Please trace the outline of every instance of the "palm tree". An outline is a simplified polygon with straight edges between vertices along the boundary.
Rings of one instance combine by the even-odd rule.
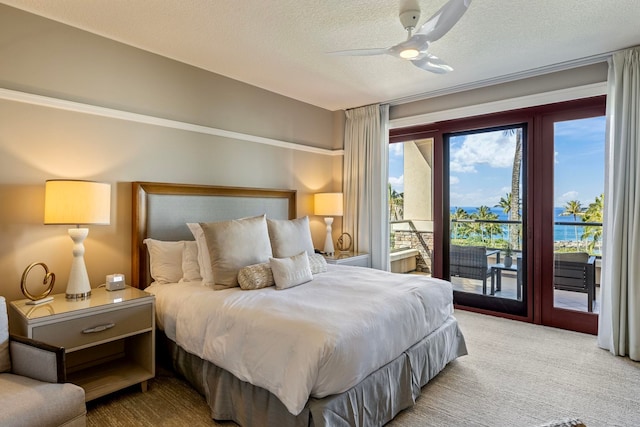
[[[392,188],[391,184],[388,184],[388,192],[389,208],[390,220],[395,221],[403,219],[403,193],[398,192]]]
[[[467,219],[469,218],[469,214],[463,209],[461,208],[457,208],[451,215],[451,222],[453,223],[454,239],[455,239],[459,238],[458,233],[461,224],[456,221]],[[463,229],[464,231],[464,226]]]
[[[573,216],[575,222],[577,222],[577,218],[578,216],[582,217],[585,212],[581,205],[581,202],[577,200],[571,200],[566,203],[564,207],[564,211],[559,216]],[[580,245],[580,241],[578,239],[578,233],[577,226],[574,226],[575,236],[575,240],[577,244],[579,249]]]
[[[491,211],[491,209],[487,206],[483,205],[478,208],[477,212],[471,214],[471,218],[475,219],[484,220],[493,220],[497,219],[497,215]],[[487,224],[481,223],[477,228],[480,232],[481,237],[481,241],[485,242],[485,231],[489,231],[489,235],[491,241],[494,235],[495,227],[487,227]]]
[[[520,180],[522,157],[522,128],[512,128],[504,131],[504,135],[507,136],[515,135],[516,143],[512,170],[511,189],[511,194],[509,216],[509,221],[518,221],[520,216]],[[509,243],[513,249],[519,247],[519,224],[510,224],[509,229]]]
[[[595,198],[595,201],[590,204],[584,213],[582,217],[583,222],[603,223],[604,197],[604,193]],[[590,253],[593,253],[602,236],[603,226],[585,226],[581,239],[585,240],[591,237],[591,241],[588,245],[588,249]]]
[[[507,216],[508,217],[511,210],[511,193],[507,193],[504,198],[502,196],[498,204],[494,205],[494,207],[500,207]],[[504,231],[500,225],[500,234],[502,234],[503,236]],[[507,228],[510,230],[509,226]]]
[[[502,196],[498,204],[494,205],[494,207],[498,207],[502,208],[503,212],[508,215],[511,209],[511,193],[507,193],[504,198]]]

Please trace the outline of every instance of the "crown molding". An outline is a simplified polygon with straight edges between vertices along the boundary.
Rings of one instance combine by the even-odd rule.
[[[523,108],[596,96],[606,94],[607,88],[607,82],[601,82],[592,84],[576,87],[513,98],[497,101],[452,109],[428,113],[390,120],[389,127],[393,129],[450,120]]]
[[[148,115],[72,101],[3,88],[0,88],[0,99],[24,103],[75,112],[145,124],[187,131],[256,143],[294,150],[323,155],[338,156],[344,155],[344,150],[332,150],[314,147],[301,144],[227,130]]]
[[[392,100],[387,102],[392,106],[404,104],[452,94],[520,80],[536,77],[543,75],[595,64],[603,62],[607,62],[614,52],[606,52],[604,53],[591,56],[549,65],[486,79],[475,81],[468,83],[427,92]]]

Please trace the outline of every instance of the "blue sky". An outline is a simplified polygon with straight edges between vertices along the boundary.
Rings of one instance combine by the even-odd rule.
[[[510,191],[511,171],[515,146],[515,137],[506,135],[501,131],[496,131],[455,137],[451,139],[451,163],[450,167],[451,199],[451,207],[476,207],[482,205],[493,206]],[[605,117],[588,118],[555,123],[555,165],[554,169],[555,189],[555,206],[564,206],[568,200],[579,200],[585,208],[604,190],[604,159]],[[397,192],[404,192],[403,157],[402,143],[390,144],[389,155],[389,182]]]

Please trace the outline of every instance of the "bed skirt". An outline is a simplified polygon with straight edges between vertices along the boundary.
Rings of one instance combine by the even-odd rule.
[[[174,369],[191,383],[193,387],[205,397],[211,409],[212,418],[216,420],[232,420],[244,427],[262,427],[275,426],[290,427],[382,426],[395,417],[400,411],[413,405],[425,384],[434,377],[451,361],[467,353],[465,342],[456,320],[452,315],[439,328],[404,352],[397,358],[368,376],[360,383],[343,393],[322,398],[310,398],[302,412],[296,416],[290,413],[277,397],[264,389],[240,380],[227,371],[190,353],[168,340],[169,351],[172,356]]]

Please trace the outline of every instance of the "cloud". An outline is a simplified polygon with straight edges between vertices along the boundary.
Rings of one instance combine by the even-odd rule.
[[[398,177],[392,177],[390,176],[388,181],[390,185],[391,184],[392,188],[399,192],[403,192],[404,190],[404,175],[402,175]]]
[[[455,185],[459,183],[460,181],[460,179],[458,177],[454,176],[450,176],[449,181],[450,185]]]
[[[389,144],[389,155],[392,156],[403,156],[404,150],[404,148],[403,143],[393,143]]]
[[[572,190],[574,191],[568,191],[556,198],[555,206],[562,206],[566,204],[568,202],[574,200],[578,200],[579,195],[578,191]]]
[[[491,207],[494,207],[499,204],[501,198],[505,197],[506,193],[511,191],[510,187],[504,187],[496,191],[487,193],[486,189],[476,189],[466,192],[462,192],[450,191],[450,205],[453,207],[478,207],[484,205]]]
[[[476,165],[480,164],[484,164],[494,168],[511,168],[513,165],[513,161],[515,150],[515,135],[505,135],[502,130],[483,133],[473,134],[460,137],[455,137],[451,139],[451,156],[450,169],[452,172],[465,173],[477,173]]]
[[[487,204],[487,198],[482,190],[478,189],[473,191],[464,193],[451,191],[450,194],[450,205],[453,207],[476,207]]]

